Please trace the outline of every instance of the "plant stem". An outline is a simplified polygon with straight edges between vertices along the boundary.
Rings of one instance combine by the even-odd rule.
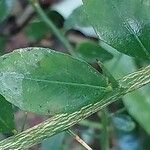
[[[53,33],[59,40],[69,52],[71,55],[75,56],[75,54],[73,50],[73,47],[72,46],[62,33],[60,31],[51,20],[45,13],[39,4],[40,3],[36,0],[29,0],[29,1],[35,9],[35,10],[40,17],[51,30]]]
[[[109,117],[113,117],[118,114],[120,114],[126,111],[126,108],[124,107],[120,109],[115,112],[111,113]]]
[[[108,150],[109,148],[109,141],[108,126],[108,115],[107,108],[103,108],[101,112],[101,117],[102,121],[101,119],[102,127],[102,131],[101,129],[102,134],[101,141],[101,149],[104,150]]]
[[[80,121],[79,124],[80,125],[92,128],[100,130],[102,130],[102,125],[96,122],[90,121],[85,119],[85,120]]]
[[[67,133],[68,133],[77,141],[84,147],[88,150],[92,150],[92,148],[86,143],[84,143],[86,142],[82,140],[79,136],[69,129],[68,131],[67,129]]]
[[[35,126],[16,135],[1,141],[0,142],[0,149],[3,150],[15,150],[26,149],[30,147],[35,144],[36,144],[49,137],[66,130],[77,123],[82,120],[110,104],[117,100],[126,94],[139,88],[149,83],[150,83],[150,65],[140,70],[130,74],[122,78],[123,79],[118,80],[119,84],[119,86],[124,88],[120,88],[117,90],[113,91],[113,93],[109,94],[104,98],[94,104],[90,104],[84,107],[83,107],[75,112],[68,114],[68,113],[56,115],[49,119]]]

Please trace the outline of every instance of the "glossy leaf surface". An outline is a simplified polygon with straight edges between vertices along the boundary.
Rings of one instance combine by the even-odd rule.
[[[0,93],[9,101],[22,109],[42,114],[55,114],[65,112],[70,112],[78,110],[82,107],[100,100],[109,92],[110,92],[110,88],[104,76],[103,76],[93,68],[89,65],[83,61],[74,58],[68,55],[43,48],[26,48],[24,49],[20,49],[9,54],[4,55],[0,59],[0,83],[1,81],[0,89]]]
[[[6,101],[4,97],[0,95],[0,132],[8,133],[12,131],[14,129],[13,114],[12,105],[7,101]]]
[[[115,0],[83,0],[83,2],[86,14],[90,24],[93,26],[99,37],[101,39],[119,51],[126,54],[139,58],[145,58],[150,59],[150,12],[149,14],[150,6],[150,1],[148,0]]]

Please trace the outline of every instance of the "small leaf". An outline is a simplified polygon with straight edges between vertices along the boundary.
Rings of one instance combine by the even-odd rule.
[[[28,36],[30,40],[34,42],[35,41],[39,40],[45,36],[43,35],[49,34],[50,29],[49,28],[44,22],[37,18],[35,19],[31,22],[28,25],[25,29],[25,32],[27,36]],[[57,27],[60,28],[63,26],[64,19],[58,12],[54,11],[48,11],[47,13],[48,17],[52,20]]]
[[[62,15],[56,11],[49,9],[47,13],[48,16],[58,28],[62,28],[64,23],[64,19]]]
[[[66,20],[64,24],[64,26],[67,30],[68,29],[79,26],[80,27],[89,27],[90,26],[88,21],[87,20],[86,15],[85,15],[83,6],[79,6],[81,7],[76,8],[70,15]]]
[[[20,108],[25,110],[34,112],[42,114],[54,114],[68,112],[66,113],[73,112],[80,109],[85,106],[101,100],[108,93],[112,90],[108,84],[105,77],[85,62],[74,58],[66,54],[61,53],[53,51],[49,49],[41,48],[26,48],[24,49],[20,49],[4,56],[0,57],[0,93],[9,101]]]
[[[147,132],[149,135],[150,133],[150,128],[149,124],[150,120],[150,97],[149,90],[150,92],[150,87],[146,87],[148,86],[145,87],[139,90],[133,92],[129,94],[124,97],[124,103],[127,108],[129,112]],[[140,110],[140,114],[139,112]]]
[[[43,39],[43,37],[47,32],[49,30],[45,23],[39,20],[34,20],[25,28],[25,32],[29,39],[34,42],[35,41],[40,40],[42,37]]]
[[[150,6],[150,1],[148,0],[120,0],[122,1],[114,0],[83,0],[83,2],[86,14],[90,24],[93,26],[96,32],[100,39],[101,39],[119,51],[126,54],[139,58],[145,58],[150,59],[150,12],[149,14]]]
[[[75,50],[75,52],[79,58],[80,58],[90,63],[96,62],[96,60],[100,60],[102,62],[109,60],[113,58],[113,55],[101,47],[97,44],[93,42],[84,42],[79,44],[78,44]]]
[[[0,132],[7,133],[12,132],[13,128],[14,130],[13,114],[12,105],[7,101],[6,101],[4,97],[0,95]]]

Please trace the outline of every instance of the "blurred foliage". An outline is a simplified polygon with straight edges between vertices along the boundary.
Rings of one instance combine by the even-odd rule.
[[[112,54],[108,52],[97,44],[93,42],[89,42],[91,41],[87,42],[79,43],[76,47],[75,52],[79,58],[84,60],[90,63],[93,63],[97,61],[98,60],[102,62],[107,61],[113,58],[113,55]]]
[[[51,148],[53,150],[60,150],[61,146],[63,143],[63,141],[65,137],[65,133],[63,132],[59,134],[58,134],[43,141],[41,145],[41,150],[49,150]]]
[[[0,132],[2,133],[6,133],[13,132],[14,128],[14,123],[13,118],[14,120],[13,113],[12,104],[11,104],[7,101],[6,101],[4,97],[0,95]]]
[[[43,38],[45,37],[43,36],[50,35],[50,31],[51,32],[48,26],[42,21],[38,18],[35,18],[35,19],[31,21],[28,25],[27,27],[26,25],[25,32],[26,34],[30,40],[30,41],[35,42],[38,40],[41,40]],[[64,20],[64,19],[58,12],[50,10],[48,10],[47,13],[48,16],[54,23],[58,28],[62,28]]]
[[[116,146],[117,144],[116,149],[123,150],[141,150],[141,143],[137,133],[136,132],[135,127],[136,127],[135,123],[130,116],[123,114],[119,114],[121,115],[117,115],[112,118],[112,121],[114,126],[114,130],[116,133],[116,139],[117,141]]]
[[[0,55],[4,54],[4,50],[7,40],[7,38],[2,36],[0,38]]]
[[[64,19],[62,15],[56,11],[51,9],[51,6],[43,6],[45,12],[58,28],[66,34],[74,29],[79,30],[81,33],[83,27],[89,27],[93,26],[97,34],[94,40],[90,37],[83,36],[86,40],[80,39],[80,34],[72,32],[77,42],[74,46],[75,47],[74,52],[77,54],[78,58],[93,64],[97,63],[97,60],[103,61],[105,66],[115,79],[120,78],[146,65],[150,64],[149,56],[150,52],[149,37],[150,36],[149,1],[145,0],[141,1],[137,0],[117,2],[116,0],[112,1],[94,0],[88,1],[84,0],[82,5],[74,9],[68,18]],[[129,94],[122,98],[123,104],[127,111],[128,112],[118,114],[113,116],[109,125],[109,132],[114,135],[108,134],[112,142],[114,138],[116,143],[113,143],[113,148],[121,150],[148,150],[150,146],[149,141],[150,128],[149,124],[150,120],[150,85]],[[34,46],[38,45],[39,42],[44,40],[52,35],[50,30],[47,25],[35,14],[27,19],[26,23],[18,32],[24,35],[29,41]],[[6,23],[8,18],[15,17],[15,22],[14,24],[17,28],[17,20],[22,14],[28,6],[27,1],[22,0],[17,2],[21,3],[20,8],[14,5],[17,0],[0,0],[0,23],[4,29],[6,25],[6,31],[13,26],[10,22]],[[12,105],[9,103],[0,94],[0,133],[11,133],[14,128],[14,125]],[[55,150],[80,149],[84,149],[80,146],[74,146],[78,145],[71,141],[65,142],[66,137],[63,132],[42,142],[41,146],[41,150],[46,150],[51,149]],[[98,117],[92,116],[95,123],[99,124],[99,128],[93,128],[90,121],[87,120],[84,135],[88,134],[88,136],[82,136],[85,140],[91,137],[94,139],[94,135],[99,136],[98,140],[100,140],[101,134],[101,123]],[[11,40],[13,44],[21,42],[18,40],[23,40],[22,36],[17,39],[13,39],[18,33],[16,35],[0,36],[0,55],[7,52],[6,46],[10,45]],[[56,38],[52,38],[47,41],[48,43],[55,42],[58,47],[58,44]],[[74,67],[72,67],[73,73],[82,74],[83,68],[80,72]],[[89,142],[88,144],[92,147],[96,146],[100,147],[100,142],[96,145]],[[64,71],[59,65],[57,69],[59,73]],[[19,13],[11,15],[15,8]],[[92,135],[89,134],[88,128],[92,129]],[[92,31],[86,30],[87,36]],[[62,65],[66,60],[59,60]],[[67,6],[62,9],[69,9],[70,6]],[[113,104],[119,109],[117,103]],[[21,65],[22,62],[18,62],[18,66]],[[44,47],[48,46],[40,43]],[[80,93],[83,89],[78,89]],[[33,90],[37,88],[36,85]],[[82,129],[81,125],[78,127]],[[91,89],[87,92],[90,93]],[[70,62],[66,63],[70,65]],[[88,73],[86,77],[88,79]],[[39,93],[35,93],[37,96]],[[55,49],[54,45],[53,49]],[[78,68],[80,68],[79,64]],[[98,69],[100,68],[94,67]]]
[[[9,15],[15,2],[15,0],[0,0],[0,22],[4,21],[4,19],[6,19]]]

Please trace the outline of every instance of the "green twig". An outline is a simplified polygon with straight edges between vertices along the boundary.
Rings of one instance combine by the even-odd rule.
[[[39,4],[37,0],[29,0],[29,1],[32,5],[37,13],[45,24],[50,28],[53,33],[59,40],[69,52],[71,55],[75,56],[75,54],[73,50],[73,48],[71,44],[69,42],[65,37],[59,30],[51,20],[45,13]]]
[[[68,114],[68,113],[56,115],[49,119],[35,126],[16,135],[1,141],[0,142],[0,149],[3,150],[15,150],[26,149],[30,147],[35,144],[36,144],[49,137],[66,130],[77,123],[82,120],[110,104],[119,99],[127,93],[128,93],[137,89],[149,83],[150,83],[150,65],[138,71],[128,75],[118,81],[120,87],[124,87],[123,89],[115,91],[110,95],[99,101],[94,104],[87,105],[87,106],[80,109],[75,112]]]
[[[109,117],[113,117],[118,114],[122,113],[126,111],[126,108],[124,107],[120,109],[113,113],[111,113]]]
[[[100,130],[102,130],[102,125],[96,122],[91,121],[84,119],[86,120],[82,120],[82,121],[78,123],[81,125],[92,128]]]
[[[108,119],[109,121],[108,116],[107,108],[103,108],[105,109],[102,109],[101,114],[101,118],[102,128],[101,133],[102,131],[101,144],[101,149],[104,150],[108,150],[109,148],[109,140],[108,125]]]

